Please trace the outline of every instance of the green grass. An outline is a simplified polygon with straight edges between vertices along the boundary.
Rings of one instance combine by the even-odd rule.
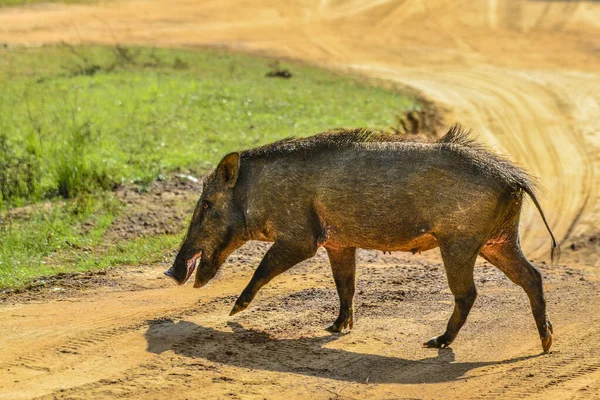
[[[34,277],[61,270],[95,268],[137,260],[118,253],[83,262],[77,259],[64,266],[47,266],[44,261],[58,251],[64,251],[66,241],[76,248],[96,246],[118,209],[109,195],[111,188],[126,181],[146,185],[162,173],[180,170],[199,174],[214,166],[225,153],[258,145],[289,136],[303,136],[333,128],[363,126],[383,129],[395,124],[394,116],[410,109],[420,109],[418,101],[397,91],[373,85],[362,78],[344,76],[297,64],[285,65],[294,74],[291,79],[266,78],[270,61],[250,56],[213,51],[85,46],[0,49],[0,211],[0,281],[0,287],[24,285]],[[5,210],[48,200],[54,205],[33,213],[23,221]],[[145,243],[161,251],[174,243],[172,238]],[[96,228],[90,232],[82,228],[91,220]]]
[[[15,6],[30,5],[46,3],[54,3],[75,4],[83,4],[87,3],[96,2],[95,0],[0,0],[0,8],[4,7]]]
[[[50,204],[42,204],[31,210],[27,209],[5,213],[0,216],[0,288],[22,286],[39,276],[51,275],[61,272],[78,270],[79,261],[56,265],[51,258],[56,253],[78,255],[78,259],[89,254],[90,249],[97,243],[118,212],[119,204],[110,193],[91,196],[83,195],[77,199],[68,201],[56,201]]]
[[[80,253],[73,253],[73,268],[70,270],[85,271],[110,267],[116,265],[134,265],[144,263],[167,262],[172,261],[171,253],[167,251],[174,248],[181,242],[182,235],[157,235],[157,236],[146,238],[139,238],[122,242],[110,247],[104,254],[98,255],[93,257],[85,256]]]

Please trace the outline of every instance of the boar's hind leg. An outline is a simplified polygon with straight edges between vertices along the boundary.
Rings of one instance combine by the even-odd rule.
[[[510,280],[524,289],[530,301],[533,315],[538,329],[544,353],[548,351],[552,343],[552,325],[549,320],[546,313],[546,304],[543,291],[541,274],[537,268],[528,261],[522,253],[516,234],[513,238],[503,242],[492,244],[483,248],[481,254],[485,259],[505,273]]]
[[[352,330],[353,322],[353,300],[355,288],[356,248],[348,248],[336,249],[326,248],[329,257],[335,283],[340,300],[340,308],[339,315],[335,322],[326,329],[331,332],[340,332],[346,327]]]
[[[455,298],[455,304],[453,312],[448,322],[446,332],[440,336],[435,337],[424,343],[425,347],[443,348],[449,346],[453,341],[466,320],[476,298],[477,293],[473,278],[474,265],[481,246],[472,239],[452,239],[448,241],[439,240],[441,252],[447,276],[449,287]]]
[[[233,315],[245,309],[253,299],[259,290],[276,276],[286,271],[295,265],[311,257],[316,253],[317,247],[313,242],[312,246],[308,240],[309,245],[304,245],[293,242],[276,241],[267,252],[255,272],[251,280],[237,300],[230,314]]]

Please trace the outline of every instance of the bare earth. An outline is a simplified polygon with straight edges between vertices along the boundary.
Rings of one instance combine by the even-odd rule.
[[[5,298],[0,310],[0,398],[282,398],[541,398],[600,399],[600,267],[599,256],[600,74],[600,3],[571,1],[475,1],[375,0],[326,1],[133,0],[109,2],[94,6],[43,6],[0,10],[0,43],[33,45],[60,41],[146,44],[170,46],[210,45],[297,59],[407,84],[453,111],[451,118],[473,128],[482,140],[539,176],[548,193],[541,200],[552,227],[563,243],[564,258],[559,268],[546,266],[549,238],[533,208],[527,207],[522,225],[525,252],[540,265],[545,278],[550,315],[555,327],[555,342],[550,354],[543,355],[525,294],[494,268],[482,263],[475,273],[480,295],[467,324],[450,350],[422,349],[420,343],[443,331],[453,303],[436,250],[419,256],[360,252],[356,323],[350,335],[331,335],[323,330],[335,317],[338,303],[324,252],[285,274],[263,290],[248,310],[231,318],[227,314],[268,245],[252,243],[235,253],[208,288],[175,287],[160,274],[168,265],[118,269],[103,275],[86,275],[65,291],[68,282],[55,282],[58,290]],[[130,235],[125,223],[117,234]]]

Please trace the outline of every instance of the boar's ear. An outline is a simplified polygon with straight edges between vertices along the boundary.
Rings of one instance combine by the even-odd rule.
[[[228,187],[232,188],[236,183],[240,166],[240,157],[239,153],[235,152],[227,155],[223,158],[217,167],[217,172],[223,181]]]

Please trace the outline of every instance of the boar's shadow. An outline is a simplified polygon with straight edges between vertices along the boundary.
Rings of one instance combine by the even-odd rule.
[[[456,380],[472,369],[497,364],[513,363],[535,357],[538,355],[520,357],[494,362],[454,362],[454,354],[451,348],[437,350],[436,356],[418,360],[408,360],[403,358],[361,353],[323,347],[327,343],[335,340],[340,336],[332,335],[291,339],[277,339],[257,330],[246,329],[237,323],[227,323],[233,332],[225,332],[183,320],[176,323],[169,319],[151,320],[145,334],[148,352],[159,354],[170,349],[177,354],[192,358],[198,358],[238,367],[261,370],[285,372],[355,382],[388,383],[414,384],[423,383],[436,383]]]

